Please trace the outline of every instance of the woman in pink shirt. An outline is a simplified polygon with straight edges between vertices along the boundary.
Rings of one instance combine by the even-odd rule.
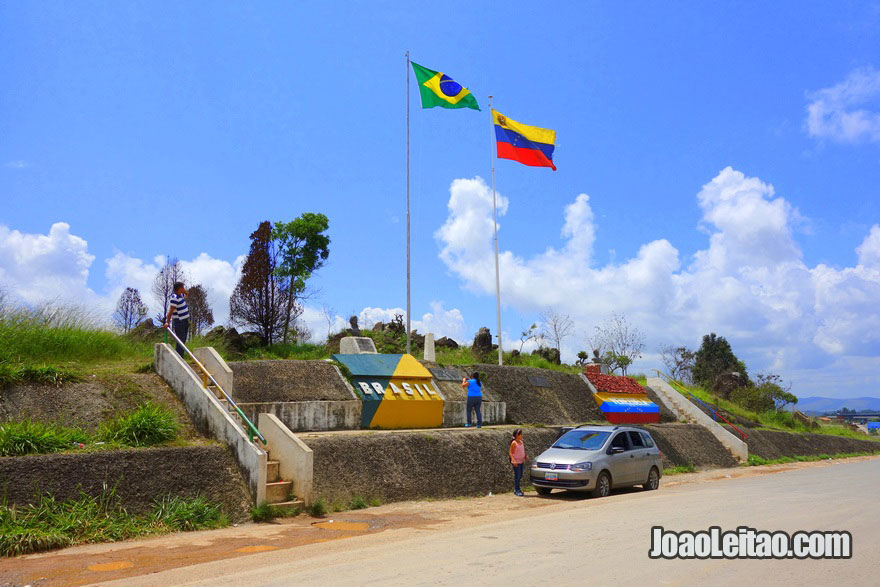
[[[524,446],[522,429],[517,428],[513,433],[513,438],[509,450],[510,461],[512,465],[514,474],[514,494],[517,496],[524,496],[520,486],[523,473],[524,463],[527,459]]]

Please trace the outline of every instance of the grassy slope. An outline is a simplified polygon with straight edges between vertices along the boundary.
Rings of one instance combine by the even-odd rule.
[[[876,437],[867,436],[841,425],[820,423],[819,428],[811,428],[795,419],[790,412],[782,411],[771,411],[759,413],[748,410],[737,404],[719,397],[699,386],[691,386],[677,383],[672,386],[690,400],[689,393],[703,401],[714,405],[721,411],[728,414],[732,414],[759,424],[759,428],[789,432],[826,434],[851,438],[876,440]]]

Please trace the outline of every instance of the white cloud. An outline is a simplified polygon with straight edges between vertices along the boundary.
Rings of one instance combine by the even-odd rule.
[[[834,86],[809,93],[808,97],[811,101],[807,106],[806,126],[810,135],[819,138],[827,138],[844,143],[853,143],[865,140],[875,142],[880,141],[880,113],[877,106],[880,101],[880,71],[870,67],[853,70],[845,80]]]
[[[412,319],[411,328],[422,334],[433,332],[436,338],[447,336],[461,343],[465,335],[465,320],[460,310],[456,308],[446,310],[442,301],[430,302],[431,312],[424,313],[420,319]],[[335,333],[350,327],[348,316],[343,316],[331,311],[327,313],[324,309],[306,305],[301,319],[304,321],[312,334],[312,340],[316,342],[325,340],[329,333]],[[363,330],[371,329],[377,322],[390,323],[398,315],[405,317],[407,312],[401,308],[388,308],[366,307],[357,314],[359,327]]]
[[[26,161],[20,160],[13,160],[3,163],[3,167],[7,168],[16,169],[21,169],[26,168],[30,166]]]
[[[597,226],[586,195],[582,194],[562,210],[564,245],[525,259],[509,249],[500,251],[502,301],[527,315],[550,306],[573,317],[580,335],[568,340],[562,355],[569,360],[585,345],[584,338],[612,312],[625,314],[628,320],[646,333],[649,353],[665,343],[698,345],[702,335],[714,331],[730,339],[736,352],[755,370],[771,369],[786,374],[802,373],[804,369],[842,363],[841,359],[880,354],[880,242],[880,227],[875,226],[857,249],[859,264],[851,268],[807,267],[792,232],[804,220],[789,202],[775,195],[773,186],[728,167],[707,183],[695,197],[702,212],[700,229],[708,234],[708,246],[682,264],[678,250],[665,238],[645,243],[633,258],[600,266],[593,257]],[[450,188],[449,217],[435,235],[440,246],[440,257],[470,290],[494,295],[494,273],[491,222],[491,191],[481,178],[454,181]],[[516,341],[508,335],[506,349]]]
[[[94,258],[88,251],[88,243],[83,239],[72,234],[67,223],[59,222],[52,225],[47,235],[25,233],[0,225],[0,281],[8,294],[32,304],[48,301],[73,302],[93,302],[95,297],[87,285],[89,270]]]

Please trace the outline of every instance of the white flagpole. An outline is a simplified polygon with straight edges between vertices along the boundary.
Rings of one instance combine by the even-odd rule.
[[[410,66],[410,54],[408,50],[406,53],[406,130],[407,134],[406,143],[406,203],[407,207],[406,214],[406,353],[411,355],[411,296],[410,273]]]
[[[495,139],[493,135],[492,146],[492,163],[491,167],[493,200],[494,245],[495,259],[496,295],[497,323],[498,327],[497,335],[498,339],[498,364],[503,365],[503,357],[501,315],[500,292],[499,255],[497,215],[495,173]],[[490,116],[492,116],[492,97],[490,94],[489,99]],[[492,131],[494,136],[494,120],[492,120]]]

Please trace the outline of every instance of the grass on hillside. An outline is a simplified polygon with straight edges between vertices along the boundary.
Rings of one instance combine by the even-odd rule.
[[[45,363],[90,362],[136,356],[150,356],[153,346],[147,342],[138,342],[103,328],[101,321],[84,309],[73,306],[63,306],[45,305],[36,307],[14,306],[0,296],[0,340],[4,341],[0,349],[0,363],[16,365],[31,365]]]
[[[180,426],[174,414],[164,407],[147,403],[132,412],[110,420],[93,435],[77,427],[69,427],[54,423],[44,423],[27,420],[23,421],[0,423],[0,456],[21,456],[29,454],[43,454],[75,449],[83,445],[92,445],[101,442],[104,449],[151,446],[172,441],[177,437]]]
[[[114,491],[110,490],[96,497],[82,493],[79,498],[61,502],[46,494],[38,496],[35,503],[20,507],[0,503],[0,556],[14,556],[80,544],[117,541],[143,536],[182,531],[227,527],[229,520],[220,507],[200,497],[192,498],[167,497],[156,501],[148,514],[132,515],[122,506]]]
[[[715,405],[721,412],[735,415],[741,418],[757,423],[759,428],[790,432],[824,434],[865,440],[866,439],[877,440],[841,425],[819,423],[819,428],[812,428],[797,420],[791,412],[783,410],[773,410],[761,413],[751,411],[733,402],[719,397],[699,386],[691,386],[676,382],[671,386],[691,401],[689,393],[707,403]]]

